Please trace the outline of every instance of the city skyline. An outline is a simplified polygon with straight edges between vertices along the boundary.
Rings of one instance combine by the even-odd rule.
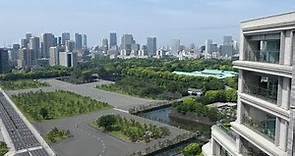
[[[130,0],[122,2],[117,0],[101,1],[97,2],[92,0],[86,2],[76,2],[74,3],[70,0],[44,2],[39,0],[32,0],[20,2],[13,1],[5,2],[0,2],[3,7],[0,12],[3,17],[0,41],[1,47],[11,45],[18,42],[25,32],[31,32],[35,35],[39,35],[46,32],[51,32],[55,34],[60,34],[63,32],[69,32],[73,34],[76,32],[87,33],[89,46],[99,45],[102,38],[108,38],[110,32],[116,32],[118,36],[129,33],[133,34],[135,39],[140,43],[145,43],[148,36],[157,36],[159,46],[165,46],[173,39],[180,39],[182,44],[188,45],[193,42],[198,46],[204,43],[204,40],[211,39],[220,43],[225,35],[232,35],[234,40],[238,40],[239,32],[239,22],[246,19],[256,17],[275,14],[279,12],[286,12],[295,8],[290,5],[292,1],[288,0],[283,3],[272,0],[267,3],[263,0],[259,2],[252,0],[246,2],[240,1],[226,0],[220,1],[214,0],[209,2],[201,0],[188,0],[186,3],[174,1],[161,0],[157,1],[153,0]],[[269,9],[261,9],[262,6]],[[18,15],[23,15],[20,19]]]

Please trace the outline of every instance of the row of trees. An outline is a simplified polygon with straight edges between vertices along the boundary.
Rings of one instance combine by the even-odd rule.
[[[58,128],[54,127],[52,130],[47,133],[46,138],[50,143],[55,143],[62,140],[66,139],[70,137],[72,137],[72,135],[70,131],[71,130],[59,130]]]
[[[107,103],[99,102],[88,97],[84,97],[71,92],[66,91],[62,91],[48,92],[39,91],[34,93],[35,92],[21,93],[22,94],[12,96],[13,101],[27,114],[31,117],[31,119],[39,121],[40,120],[48,120],[71,116],[91,112],[96,111],[102,109],[106,107],[111,107]]]
[[[116,131],[120,132],[124,135],[128,137],[132,142],[142,141],[146,142],[150,142],[152,140],[160,138],[163,138],[171,134],[168,128],[164,127],[159,127],[155,125],[149,124],[143,124],[138,122],[133,119],[130,119],[124,118],[118,115],[106,115],[97,119],[96,122],[97,126],[100,127],[104,128],[104,130],[109,132]]]
[[[211,104],[215,102],[237,102],[237,97],[238,97],[236,89],[228,89],[226,90],[211,90],[207,91],[203,97],[199,98],[199,101],[203,104],[208,105],[206,104]]]
[[[198,88],[202,88],[206,90],[213,90],[224,89],[224,84],[223,80],[221,80],[211,77],[207,78],[201,77],[187,76],[183,75],[179,75],[172,73],[168,71],[156,71],[150,68],[145,68],[140,67],[136,68],[129,68],[129,69],[125,71],[125,74],[129,76],[134,76],[140,78],[146,78],[160,80],[169,80],[173,81],[189,83],[191,85],[188,87]]]
[[[196,116],[201,117],[207,117],[212,121],[214,122],[218,120],[220,116],[220,115],[217,108],[213,107],[209,107],[201,103],[195,99],[191,98],[189,98],[178,104],[175,104],[174,107],[178,112],[185,114],[189,112],[195,113]]]
[[[142,97],[156,99],[169,99],[167,100],[181,98],[182,96],[187,94],[187,86],[190,84],[186,83],[168,80],[161,80],[149,79],[145,78],[143,79],[135,77],[132,77],[128,76],[119,81],[114,84],[108,85],[99,86],[97,87],[105,90],[119,92],[125,94]]]
[[[16,90],[23,89],[36,88],[49,86],[49,84],[37,81],[38,80],[18,80],[16,81],[0,81],[0,86],[5,90]]]
[[[56,67],[51,67],[39,69],[33,71],[25,72],[15,72],[9,73],[5,75],[1,75],[0,78],[0,80],[8,81],[11,80],[28,79],[32,79],[49,78],[55,77],[68,76],[72,72],[72,68],[67,68],[59,66],[54,66]]]

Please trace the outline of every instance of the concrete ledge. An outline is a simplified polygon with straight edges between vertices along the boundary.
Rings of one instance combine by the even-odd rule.
[[[233,62],[234,68],[235,68],[243,70],[251,71],[261,73],[273,75],[285,77],[292,78],[292,66],[283,65],[267,63],[256,62],[248,61],[235,61]]]
[[[281,118],[287,121],[290,121],[290,111],[288,110],[286,110],[273,103],[271,103],[267,101],[261,99],[254,96],[249,95],[244,93],[239,93],[239,97],[241,98],[241,101],[256,108],[264,111],[268,113]]]
[[[273,143],[266,139],[262,136],[258,134],[252,130],[245,126],[236,122],[232,122],[231,124],[233,130],[245,139],[247,140],[255,146],[269,155],[276,156],[287,156],[287,152],[283,151]]]
[[[212,148],[211,150],[212,147],[211,142],[208,142],[208,143],[202,146],[202,154],[205,156],[213,156],[211,152]]]
[[[217,126],[216,125],[212,127],[212,138],[216,141],[227,151],[232,155],[235,156],[239,156],[238,151],[236,147],[236,142],[221,129]]]

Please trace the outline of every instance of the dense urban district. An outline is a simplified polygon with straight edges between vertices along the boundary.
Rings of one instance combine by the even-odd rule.
[[[118,47],[116,33],[110,33],[110,45],[107,39],[103,39],[103,45],[91,48],[87,48],[87,36],[75,33],[75,41],[71,40],[69,33],[64,33],[59,38],[50,33],[43,33],[40,38],[28,33],[21,43],[7,48],[0,48],[0,155],[11,156],[149,156],[242,156],[294,156],[294,150],[294,86],[294,33],[295,13],[291,12],[242,22],[240,54],[238,43],[229,36],[225,36],[223,43],[219,45],[208,39],[203,46],[197,48],[193,45],[186,47],[180,44],[180,40],[175,40],[170,47],[157,48],[157,41],[155,37],[147,37],[147,44],[140,47],[131,34],[124,34]]]

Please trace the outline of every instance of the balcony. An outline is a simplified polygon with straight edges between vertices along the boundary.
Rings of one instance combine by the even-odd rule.
[[[222,124],[217,124],[216,126],[222,131],[227,134],[230,138],[231,139],[234,141],[236,140],[236,134],[232,131],[230,127]]]
[[[221,153],[216,154],[218,155],[221,155],[226,153],[229,155],[238,155],[236,145],[236,134],[232,131],[230,127],[222,125],[223,124],[218,124],[213,126],[212,127],[212,138],[222,147],[220,148],[225,150],[223,151],[224,152],[220,151]],[[212,142],[211,143],[212,145]]]
[[[248,51],[246,54],[245,60],[247,61],[258,62],[264,63],[279,64],[280,56],[280,51]]]
[[[256,85],[248,84],[244,82],[243,84],[244,88],[243,92],[250,95],[264,100],[276,105],[277,103],[277,86],[274,86],[269,88],[261,87],[258,85]]]

